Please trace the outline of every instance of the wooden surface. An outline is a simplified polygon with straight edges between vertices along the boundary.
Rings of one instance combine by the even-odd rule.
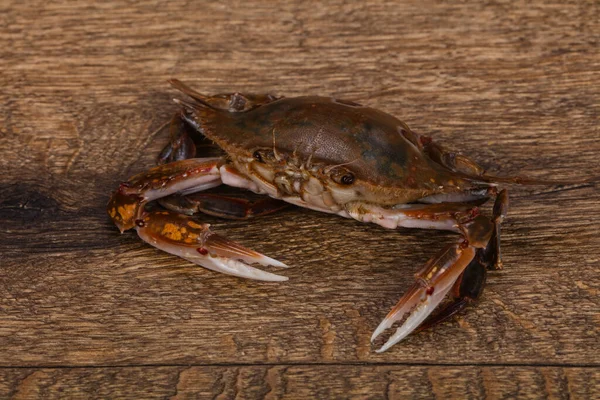
[[[372,331],[409,285],[415,270],[454,236],[450,234],[400,229],[396,232],[306,210],[292,209],[251,222],[230,222],[207,218],[218,232],[294,266],[284,284],[269,284],[237,279],[195,267],[140,242],[134,233],[119,234],[103,211],[109,194],[122,179],[151,166],[169,136],[158,129],[176,110],[166,78],[177,77],[203,92],[268,92],[285,95],[322,94],[359,101],[399,116],[417,131],[472,156],[502,175],[522,171],[532,176],[564,179],[600,175],[600,8],[597,1],[524,2],[336,1],[323,6],[306,2],[214,2],[90,3],[14,2],[4,0],[0,6],[0,398],[70,397],[131,398],[315,398],[491,397],[600,398],[600,274],[600,193],[597,186],[511,187],[511,211],[504,225],[503,248],[505,270],[489,274],[487,289],[477,305],[434,330],[414,335],[384,354],[375,354],[368,341]]]

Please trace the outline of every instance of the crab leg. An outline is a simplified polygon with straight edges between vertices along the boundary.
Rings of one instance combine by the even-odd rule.
[[[377,352],[383,352],[406,337],[424,322],[426,326],[431,326],[450,317],[479,296],[485,283],[485,268],[496,268],[499,263],[499,226],[506,212],[508,198],[506,192],[502,191],[498,196],[494,208],[494,215],[492,219],[477,215],[477,209],[467,204],[443,204],[407,206],[403,209],[393,210],[379,210],[378,214],[368,210],[374,221],[388,227],[403,226],[415,227],[417,223],[422,227],[440,228],[462,232],[462,236],[456,244],[449,245],[429,261],[415,276],[415,282],[375,330],[370,341],[373,341],[397,322],[402,322],[395,332]],[[433,312],[454,287],[456,300],[431,317]],[[417,215],[414,210],[420,210]]]
[[[460,225],[461,223],[470,221],[479,214],[478,208],[471,204],[461,203],[419,204],[412,204],[400,205],[395,208],[386,208],[371,204],[358,203],[347,205],[345,211],[350,217],[362,222],[368,222],[375,223],[389,229],[395,229],[399,227],[429,229],[447,230],[457,232],[461,232]]]
[[[191,194],[186,196],[181,196],[176,194],[159,200],[160,204],[167,209],[184,214],[191,215],[202,213],[228,219],[241,220],[269,214],[291,206],[291,204],[274,198],[268,197],[252,202],[244,199],[200,192]]]
[[[245,95],[238,93],[223,94],[212,96],[208,96],[200,93],[180,81],[176,79],[170,79],[169,82],[173,87],[190,97],[196,102],[214,109],[226,110],[230,112],[242,112],[277,100],[280,98],[270,95]],[[177,99],[174,99],[175,102],[183,104],[188,102]],[[197,106],[193,104],[190,104],[192,109]]]
[[[196,153],[196,146],[189,132],[190,128],[183,118],[181,116],[179,112],[172,117],[169,125],[170,141],[164,149],[160,152],[158,159],[158,163],[161,164],[195,157]]]
[[[502,268],[500,249],[500,229],[501,223],[506,215],[508,206],[508,195],[506,190],[502,190],[499,194],[494,205],[492,221],[494,226],[490,240],[485,248],[478,249],[474,258],[454,284],[452,292],[455,299],[431,315],[419,326],[418,331],[424,330],[436,325],[448,319],[479,298],[483,291],[486,282],[487,274],[487,269],[497,270]]]
[[[209,225],[200,223],[194,218],[169,211],[147,211],[144,206],[149,202],[176,193],[190,193],[221,185],[221,173],[226,167],[223,158],[207,158],[182,160],[158,166],[133,177],[127,182],[121,184],[118,190],[113,193],[107,208],[108,213],[121,232],[128,229],[135,228],[141,238],[148,243],[162,250],[178,256],[209,269],[241,277],[269,281],[282,281],[288,278],[253,268],[249,263],[286,267],[286,265],[209,231]]]

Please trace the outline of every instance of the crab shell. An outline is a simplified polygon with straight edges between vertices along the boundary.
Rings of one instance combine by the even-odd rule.
[[[456,198],[466,200],[470,191],[482,189],[482,184],[445,167],[431,158],[423,149],[428,140],[411,131],[406,124],[391,115],[375,109],[329,98],[312,96],[280,99],[243,112],[235,112],[203,106],[188,106],[182,117],[226,152],[233,166],[243,175],[255,183],[244,187],[259,193],[265,193],[301,206],[327,212],[339,213],[346,205],[366,203],[387,207],[423,200],[427,202],[439,195],[461,194]],[[238,182],[232,186],[243,186]]]

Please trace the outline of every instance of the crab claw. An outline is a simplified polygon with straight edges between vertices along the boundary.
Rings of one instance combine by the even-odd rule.
[[[199,223],[191,217],[170,211],[147,211],[145,206],[148,202],[177,193],[183,194],[194,193],[222,184],[220,169],[225,161],[221,158],[206,158],[202,159],[185,159],[158,166],[131,178],[114,192],[109,201],[107,210],[112,220],[122,232],[134,227],[142,239],[155,247],[212,270],[247,278],[268,281],[285,281],[286,277],[263,271],[248,265],[254,263],[279,267],[286,267],[286,265],[211,232],[208,224]]]
[[[458,243],[446,247],[436,256],[428,261],[424,267],[415,275],[416,281],[375,330],[371,338],[372,342],[396,322],[405,320],[396,331],[377,352],[383,352],[403,339],[417,328],[437,307],[459,279],[465,270],[475,258],[478,252],[484,253],[496,228],[500,221],[493,221],[483,216],[479,215],[469,222],[459,226],[464,236]],[[497,203],[499,211],[506,196],[504,194]],[[477,259],[477,264],[483,265]]]
[[[377,352],[383,352],[406,337],[418,327],[435,309],[442,301],[464,270],[475,256],[475,249],[470,246],[464,246],[460,243],[446,247],[438,256],[431,259],[416,276],[416,281],[408,291],[388,314],[374,332],[371,338],[372,342],[396,322],[405,319],[403,323]]]
[[[136,221],[136,229],[140,238],[157,248],[211,270],[240,277],[266,281],[286,281],[287,277],[278,275],[264,271],[249,265],[251,263],[286,268],[285,264],[240,245],[211,231],[208,224],[202,224],[197,222],[191,217],[168,211],[146,212],[141,220]]]

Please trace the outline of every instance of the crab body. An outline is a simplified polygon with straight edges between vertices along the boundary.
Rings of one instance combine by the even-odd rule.
[[[479,296],[485,283],[486,269],[500,269],[500,224],[506,213],[508,200],[506,191],[497,192],[496,182],[536,183],[522,178],[499,178],[490,176],[476,163],[435,143],[430,138],[413,133],[406,124],[387,113],[351,102],[321,97],[277,98],[269,95],[245,96],[237,93],[213,96],[202,95],[174,79],[171,84],[193,100],[175,100],[182,108],[171,121],[171,140],[159,157],[160,165],[129,179],[114,192],[108,205],[108,214],[121,231],[134,227],[142,239],[156,247],[210,269],[242,277],[278,282],[287,278],[255,268],[252,263],[282,267],[286,265],[215,234],[195,216],[201,212],[229,218],[250,218],[283,209],[284,202],[365,222],[373,222],[387,228],[408,227],[450,230],[461,234],[457,242],[446,247],[416,274],[416,281],[374,332],[373,340],[399,320],[402,324],[379,351],[386,350],[416,329],[433,325],[451,316]],[[208,194],[203,191],[222,184],[247,189],[270,197],[256,203]],[[198,133],[224,151],[223,157],[197,157],[194,137]],[[477,206],[496,195],[493,216],[480,216]],[[453,299],[437,312],[433,312],[450,291]],[[146,203],[158,201],[165,209],[146,209]]]
[[[276,184],[279,195],[274,194],[269,186],[262,189],[274,197],[302,196],[302,190],[295,190],[292,182],[304,190],[309,176],[323,182],[333,196],[342,191],[343,182],[326,183],[327,176],[335,172],[341,179],[346,171],[353,171],[352,195],[337,200],[336,204],[342,204],[348,198],[372,202],[383,205],[393,205],[411,202],[438,193],[462,192],[469,187],[468,183],[434,161],[424,152],[420,138],[401,121],[390,115],[374,109],[323,97],[282,98],[245,112],[235,113],[207,108],[193,110],[183,117],[199,129],[202,134],[212,140],[228,154],[235,167],[251,179]],[[258,167],[259,162],[269,167]],[[285,180],[284,175],[291,177]]]

